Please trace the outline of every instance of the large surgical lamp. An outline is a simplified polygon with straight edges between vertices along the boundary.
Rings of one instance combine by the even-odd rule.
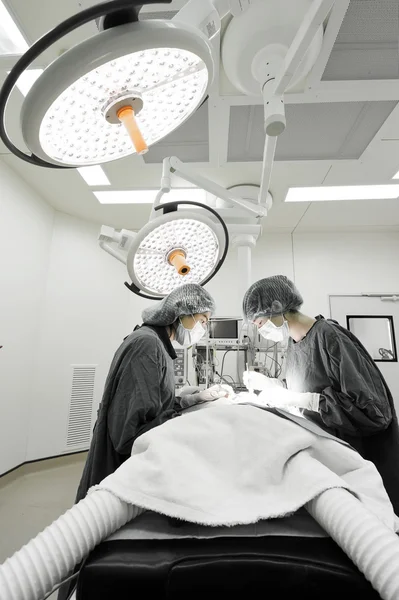
[[[268,209],[260,205],[257,199],[245,199],[237,194],[234,189],[228,190],[192,170],[176,157],[164,158],[160,190],[156,195],[149,222],[137,233],[125,230],[118,232],[108,227],[103,227],[99,237],[100,247],[125,264],[132,283],[124,283],[133,293],[148,299],[160,299],[183,283],[197,283],[204,285],[214,277],[224,263],[229,247],[230,231],[234,241],[241,235],[241,243],[253,247],[261,232],[260,219],[266,215]],[[187,200],[163,203],[162,201],[172,189],[172,174],[206,191],[213,196],[224,201],[231,209],[213,208],[210,204],[190,201],[190,194],[187,192]],[[237,218],[247,220],[246,224],[226,224],[232,214]]]
[[[66,20],[36,42],[18,61],[8,76],[0,93],[0,137],[10,151],[23,160],[37,166],[61,168],[94,165],[124,157],[135,152],[143,153],[152,145],[180,126],[196,109],[204,99],[213,77],[212,47],[207,36],[199,29],[183,22],[158,20],[142,22],[137,18],[143,4],[153,4],[156,0],[111,0],[86,9]],[[27,154],[16,148],[8,136],[5,125],[5,111],[12,90],[20,76],[39,55],[68,33],[96,18],[103,31],[67,51],[48,66],[29,91],[22,107],[21,124],[24,140],[32,154]],[[166,4],[172,0],[161,0]]]
[[[229,244],[228,230],[223,220],[216,211],[199,203],[187,201],[159,205],[154,210],[163,213],[143,227],[134,238],[128,252],[127,267],[132,283],[126,285],[132,291],[142,296],[144,291],[147,298],[158,298],[164,296],[183,283],[198,283],[205,285],[220,269],[227,255]],[[200,207],[211,212],[219,222],[219,226],[204,214],[197,214],[186,210],[178,211],[178,205],[188,205]]]

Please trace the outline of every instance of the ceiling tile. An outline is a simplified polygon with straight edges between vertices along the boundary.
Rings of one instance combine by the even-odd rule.
[[[276,161],[358,159],[396,106],[395,102],[353,102],[349,103],[286,105],[287,129],[279,138],[276,154]],[[262,160],[264,144],[263,106],[235,106],[231,108],[230,123],[228,160],[234,162],[257,161]]]
[[[165,157],[170,156],[177,155],[185,162],[207,162],[209,158],[208,127],[208,103],[206,100],[198,109],[183,125],[166,137],[160,142],[150,148],[147,154],[144,155],[144,159],[147,164],[156,163],[160,163]]]
[[[352,0],[338,36],[322,79],[331,81],[344,80],[394,79],[399,77],[399,12],[397,0]]]

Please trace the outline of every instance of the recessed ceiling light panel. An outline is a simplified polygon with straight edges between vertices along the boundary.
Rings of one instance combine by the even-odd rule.
[[[77,170],[86,183],[90,186],[106,186],[110,185],[110,182],[102,167],[97,165],[98,166],[94,166],[78,168]]]
[[[286,197],[285,202],[309,202],[332,201],[368,200],[383,199],[393,199],[399,197],[399,184],[391,184],[387,185],[333,186],[309,187],[304,187],[290,188]]]
[[[3,2],[0,0],[0,54],[3,55],[12,54],[17,55],[26,51],[29,47],[27,42]]]

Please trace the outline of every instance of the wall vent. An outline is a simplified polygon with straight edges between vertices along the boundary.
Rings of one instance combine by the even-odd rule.
[[[72,384],[69,408],[68,423],[66,446],[68,450],[79,448],[87,449],[89,447],[92,427],[92,413],[94,398],[94,386],[96,369],[97,365],[71,365],[73,370],[72,375]]]

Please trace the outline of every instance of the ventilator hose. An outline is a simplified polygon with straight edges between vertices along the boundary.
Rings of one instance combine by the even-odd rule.
[[[339,488],[334,488],[324,492],[306,505],[307,510],[343,550],[379,593],[383,600],[399,600],[399,540],[398,536],[369,511],[359,500],[346,490]]]
[[[104,490],[93,492],[69,510],[0,566],[0,600],[41,600],[57,584],[63,581],[76,565],[82,561],[97,544],[142,512],[140,508],[125,503],[109,492]]]
[[[100,490],[92,493],[62,516],[0,566],[0,600],[40,600],[68,575],[77,564],[101,541],[144,510],[127,504],[105,490]],[[399,596],[399,538],[345,489],[326,490],[306,506],[311,515],[341,547],[370,582],[384,600],[397,600]]]

